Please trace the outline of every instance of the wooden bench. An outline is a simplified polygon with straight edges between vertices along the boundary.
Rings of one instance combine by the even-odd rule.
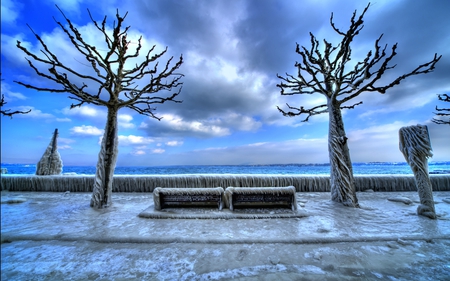
[[[194,207],[217,206],[220,211],[223,207],[223,199],[224,191],[222,187],[210,188],[165,188],[157,187],[153,192],[155,210],[160,210],[164,208],[171,207]]]
[[[228,187],[225,191],[224,197],[225,197],[226,204],[232,212],[237,207],[290,207],[293,211],[297,210],[296,191],[294,186],[290,186],[286,187]]]

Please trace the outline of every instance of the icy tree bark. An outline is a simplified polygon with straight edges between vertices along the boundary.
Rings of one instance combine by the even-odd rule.
[[[94,180],[93,192],[90,204],[91,207],[100,208],[108,207],[111,203],[112,188],[113,182],[113,177],[117,159],[118,151],[118,123],[117,119],[118,113],[118,109],[113,107],[109,107],[107,120],[99,154],[96,169],[95,182]]]
[[[328,146],[330,162],[330,180],[331,196],[333,201],[342,203],[346,206],[355,207],[359,207],[358,201],[356,195],[355,182],[353,177],[352,164],[348,147],[346,134],[339,104],[337,104],[330,99],[328,103],[329,113],[329,123]]]
[[[40,160],[37,164],[36,171],[36,175],[57,175],[61,174],[63,165],[60,155],[57,149],[57,145],[58,129],[55,129],[52,139],[46,150]]]
[[[426,216],[432,219],[436,219],[436,216],[431,182],[429,176],[427,159],[432,156],[431,150],[432,150],[428,132],[427,126],[423,125],[419,125],[415,126],[403,127],[399,130],[399,147],[405,158],[412,170],[415,178],[420,200],[420,204],[417,210],[418,215]]]

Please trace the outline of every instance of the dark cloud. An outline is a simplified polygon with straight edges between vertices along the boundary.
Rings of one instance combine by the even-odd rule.
[[[134,1],[126,4],[129,8],[129,4],[134,5],[132,23],[137,27],[151,32],[151,34],[176,51],[184,53],[189,50],[197,50],[203,54],[213,57],[222,49],[228,47],[223,44],[223,36],[227,35],[223,25],[234,18],[236,14],[239,2],[231,1],[214,1],[190,0],[186,1],[166,0],[157,0],[153,1]],[[140,26],[144,21],[147,26]]]
[[[351,5],[347,2],[331,3],[325,7],[315,2],[304,1],[300,2],[272,0],[274,1],[262,1],[257,3],[254,1],[246,1],[246,17],[235,26],[235,33],[239,40],[239,46],[244,52],[243,58],[246,62],[248,68],[261,70],[271,74],[296,71],[293,66],[296,60],[301,59],[295,52],[296,42],[308,48],[310,45],[310,37],[309,33],[311,32],[322,42],[322,37],[323,30],[332,30],[329,22],[332,11],[338,16],[337,26],[342,26],[343,29],[348,27],[349,23],[349,19],[354,9],[358,8],[360,4]]]

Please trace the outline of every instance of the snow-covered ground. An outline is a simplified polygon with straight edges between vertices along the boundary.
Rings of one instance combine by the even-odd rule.
[[[107,209],[96,210],[89,207],[91,193],[1,192],[1,273],[1,280],[246,280],[448,280],[450,273],[450,192],[434,192],[438,220],[417,216],[418,192],[362,192],[357,195],[362,209],[353,209],[331,202],[329,193],[296,193],[300,211],[308,213],[306,217],[281,219],[141,219],[138,214],[153,204],[152,193],[113,193],[113,206]],[[405,204],[387,199],[411,199],[412,204]]]

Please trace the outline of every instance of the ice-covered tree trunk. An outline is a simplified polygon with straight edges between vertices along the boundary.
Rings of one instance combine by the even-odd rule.
[[[359,207],[358,201],[356,195],[355,188],[355,184],[353,176],[352,164],[348,147],[346,134],[342,117],[340,105],[335,101],[328,99],[329,121],[330,119],[329,126],[328,144],[330,164],[330,182],[332,201],[343,203],[346,206],[355,207]]]
[[[63,165],[60,155],[57,149],[57,145],[58,129],[55,129],[55,131],[49,145],[40,160],[37,164],[36,171],[36,175],[57,175],[61,174]]]
[[[108,109],[107,121],[102,141],[97,163],[95,179],[92,196],[90,204],[91,207],[102,208],[108,207],[111,203],[112,188],[114,171],[118,154],[118,123],[117,119],[118,113],[118,108],[110,106]]]
[[[412,170],[415,178],[420,200],[420,204],[417,210],[418,215],[426,216],[432,219],[436,219],[435,209],[432,191],[432,185],[429,176],[427,159],[432,156],[431,150],[432,150],[427,127],[423,125],[419,125],[415,126],[403,127],[399,130],[399,147],[405,158]]]

